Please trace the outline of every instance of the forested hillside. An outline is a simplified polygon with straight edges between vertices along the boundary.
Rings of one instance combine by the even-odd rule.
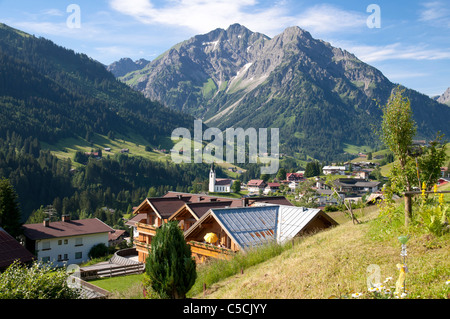
[[[39,141],[35,138],[24,138],[14,133],[4,139],[0,139],[0,177],[8,178],[19,196],[19,202],[22,213],[22,221],[26,222],[32,212],[37,210],[42,206],[52,205],[58,214],[53,218],[58,218],[63,214],[69,214],[74,219],[90,217],[96,217],[106,222],[112,226],[121,224],[123,214],[130,211],[133,206],[137,206],[147,196],[161,196],[170,190],[189,192],[196,178],[207,177],[209,172],[209,166],[196,164],[176,165],[150,161],[144,158],[119,154],[111,158],[105,158],[100,161],[91,158],[86,166],[72,170],[72,160],[60,160],[47,151],[40,149]],[[30,221],[35,222],[41,222],[43,217],[41,209]]]
[[[59,159],[43,147],[69,137],[89,141],[96,135],[120,136],[124,140],[129,136],[138,136],[150,146],[157,146],[163,138],[166,142],[175,127],[191,128],[194,118],[166,108],[157,102],[151,101],[120,82],[101,64],[84,55],[63,48],[46,39],[37,38],[0,23],[0,177],[8,178],[19,196],[23,222],[28,220],[32,212],[37,211],[29,221],[42,222],[42,206],[53,205],[57,213],[56,218],[62,214],[70,214],[74,219],[91,216],[97,217],[113,226],[121,223],[123,214],[142,201],[147,195],[160,196],[169,190],[189,191],[195,179],[208,176],[209,165],[174,165],[163,162],[154,162],[144,158],[122,154],[104,156],[102,160],[90,159],[86,165],[74,165],[73,158]]]
[[[157,102],[153,102],[116,80],[112,74],[100,63],[84,55],[63,48],[46,39],[34,37],[0,24],[0,103],[2,110],[0,117],[0,137],[5,138],[8,131],[15,132],[23,137],[33,136],[42,141],[52,143],[63,137],[78,136],[89,138],[94,133],[107,135],[110,131],[124,135],[134,132],[144,137],[152,145],[156,144],[162,137],[169,136],[175,127],[191,127],[194,121],[190,117],[168,109]]]

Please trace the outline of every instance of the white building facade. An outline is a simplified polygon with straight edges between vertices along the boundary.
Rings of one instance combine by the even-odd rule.
[[[80,264],[90,260],[88,255],[93,246],[100,244],[104,244],[108,248],[108,235],[113,229],[96,218],[91,219],[72,221],[50,222],[46,221],[42,224],[28,224],[24,225],[24,234],[26,238],[26,247],[30,252],[34,253],[38,261],[47,262],[52,264],[52,266],[59,267],[72,264]]]

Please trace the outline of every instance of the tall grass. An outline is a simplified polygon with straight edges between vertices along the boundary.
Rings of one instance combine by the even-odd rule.
[[[344,223],[334,228],[304,238],[291,249],[286,249],[278,255],[264,262],[249,268],[243,275],[232,276],[209,287],[204,297],[201,293],[202,278],[197,283],[201,286],[195,289],[197,298],[265,299],[269,298],[284,299],[326,299],[332,296],[351,298],[353,293],[363,293],[363,298],[372,298],[367,289],[368,270],[371,265],[379,266],[381,282],[392,276],[391,284],[394,284],[400,274],[396,265],[402,261],[400,254],[401,245],[398,239],[399,235],[409,235],[407,264],[408,268],[407,279],[408,298],[450,298],[450,284],[446,284],[450,277],[450,232],[440,236],[431,234],[418,224],[413,224],[408,227],[404,226],[404,208],[402,203],[395,203],[389,214],[381,216],[379,211],[373,211],[360,218],[361,224],[354,225],[350,222]],[[219,272],[226,269],[224,264],[223,268],[218,267]]]
[[[213,259],[204,264],[198,266],[197,273],[197,278],[195,284],[188,293],[186,297],[192,297],[199,294],[203,291],[203,285],[210,286],[220,281],[238,274],[248,268],[261,263],[279,255],[293,246],[292,241],[283,245],[281,245],[274,243],[269,243],[260,247],[251,249],[244,253],[238,253],[229,260],[225,260]]]

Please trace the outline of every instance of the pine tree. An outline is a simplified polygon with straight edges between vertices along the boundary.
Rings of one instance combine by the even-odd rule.
[[[14,189],[10,183],[8,179],[2,178],[0,181],[0,226],[8,233],[12,236],[15,237],[19,236],[22,232],[21,231],[21,214],[18,203],[18,197]]]
[[[170,222],[162,225],[157,231],[155,236],[152,240],[151,247],[146,263],[146,271],[151,283],[152,289],[164,298],[179,299],[185,298],[186,294],[193,285],[197,277],[195,261],[192,259],[190,246],[185,242],[183,234],[176,222]]]

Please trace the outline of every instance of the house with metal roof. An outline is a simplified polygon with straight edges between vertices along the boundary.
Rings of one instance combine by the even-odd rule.
[[[376,181],[374,182],[368,181],[364,179],[350,178],[338,178],[333,183],[334,185],[339,191],[359,194],[366,193],[372,193],[377,192],[380,182]]]
[[[268,243],[276,243],[281,244],[298,236],[337,225],[337,223],[325,213],[319,209],[314,209],[283,205],[261,204],[256,206],[231,208],[212,208],[199,219],[184,233],[186,242],[191,245],[191,251],[197,262],[203,262],[209,258],[215,258],[226,259],[239,251],[245,252]],[[215,233],[217,240],[212,243],[205,242],[204,238],[211,233]]]

